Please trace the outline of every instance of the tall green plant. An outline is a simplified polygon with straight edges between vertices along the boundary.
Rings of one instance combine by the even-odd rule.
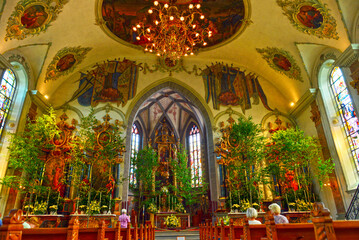
[[[46,192],[46,187],[42,186],[42,181],[46,181],[46,177],[44,173],[46,165],[46,154],[53,146],[49,143],[54,137],[59,135],[60,132],[56,124],[56,116],[53,109],[49,108],[47,113],[46,113],[41,116],[37,117],[35,121],[28,120],[24,132],[13,134],[9,147],[10,153],[9,164],[9,168],[23,173],[22,175],[6,176],[0,180],[0,183],[4,185],[18,190],[21,192],[30,192],[31,194],[35,192]]]
[[[229,172],[227,182],[232,194],[237,196],[241,199],[249,199],[251,205],[254,199],[260,201],[261,195],[258,191],[258,183],[262,181],[263,174],[262,167],[262,162],[264,158],[264,138],[262,134],[260,125],[253,123],[251,116],[247,119],[240,117],[237,122],[234,123],[229,133],[228,144],[228,154],[225,160]]]
[[[177,189],[175,189],[177,195],[184,198],[187,206],[192,207],[200,202],[201,196],[207,193],[207,188],[208,184],[207,184],[202,176],[194,175],[191,172],[191,168],[188,167],[188,154],[185,148],[181,145],[177,154],[177,159],[171,160],[172,167],[177,181]],[[202,183],[201,186],[194,188],[193,183],[198,181]]]
[[[330,159],[324,161],[321,157],[321,148],[317,139],[309,136],[305,136],[303,131],[299,129],[288,129],[278,131],[273,134],[267,147],[267,151],[266,158],[268,162],[267,169],[266,167],[267,172],[270,176],[275,175],[280,182],[284,183],[288,183],[288,173],[293,173],[294,179],[298,185],[299,190],[303,190],[304,194],[303,198],[307,201],[311,201],[312,193],[312,186],[313,176],[319,181],[319,185],[322,187],[324,182],[328,180],[328,174],[332,172],[334,168],[334,165]],[[297,186],[294,188],[286,189],[286,193],[292,191],[296,192]]]

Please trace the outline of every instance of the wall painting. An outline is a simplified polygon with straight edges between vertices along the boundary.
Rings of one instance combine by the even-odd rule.
[[[278,71],[283,74],[290,78],[298,80],[302,82],[303,82],[301,75],[301,71],[299,67],[290,53],[282,49],[277,48],[273,48],[267,47],[268,48],[260,49],[258,48],[256,49],[268,63],[270,67],[277,71]]]
[[[76,66],[82,62],[86,55],[91,49],[92,48],[72,47],[66,47],[64,48],[63,48],[59,51],[57,53],[49,65],[46,72],[45,81],[46,82],[50,80],[55,80],[61,77],[70,73],[74,70]]]
[[[326,5],[319,0],[295,0],[291,1],[285,0],[277,0],[278,5],[283,8],[283,14],[287,16],[292,24],[299,30],[305,33],[316,36],[320,38],[328,38],[339,39],[338,34],[336,31],[336,26],[337,24],[334,18],[330,15]]]
[[[5,39],[6,40],[16,39],[21,40],[31,35],[36,35],[47,30],[51,22],[55,20],[61,11],[63,7],[69,0],[22,0],[16,5],[15,9],[12,14],[8,20]]]

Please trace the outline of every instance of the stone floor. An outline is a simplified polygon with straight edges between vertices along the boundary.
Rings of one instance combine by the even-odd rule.
[[[180,240],[199,240],[199,232],[197,231],[163,231],[159,232],[155,232],[155,240],[177,240],[177,237],[186,237],[184,238],[180,238]]]

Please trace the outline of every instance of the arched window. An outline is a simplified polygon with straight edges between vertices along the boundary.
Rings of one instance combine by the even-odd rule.
[[[133,124],[132,128],[131,141],[131,157],[130,172],[129,177],[130,175],[130,183],[131,185],[135,185],[137,183],[136,178],[135,171],[136,167],[133,162],[133,160],[136,156],[138,151],[139,151],[140,145],[140,134],[136,124]]]
[[[189,156],[192,179],[192,187],[197,187],[202,186],[202,171],[201,150],[201,139],[200,132],[197,126],[193,125],[189,133]]]
[[[331,88],[335,98],[336,106],[342,121],[346,136],[348,143],[349,141],[350,150],[353,156],[355,163],[356,168],[359,172],[359,166],[358,162],[359,158],[359,123],[358,119],[354,110],[353,104],[350,96],[345,82],[343,73],[339,67],[335,67],[332,71],[330,75],[330,82]]]
[[[15,92],[16,84],[15,74],[9,69],[6,69],[1,79],[0,100],[0,137],[2,136],[3,130],[5,125],[6,119],[9,113],[11,105],[12,105],[14,93]]]

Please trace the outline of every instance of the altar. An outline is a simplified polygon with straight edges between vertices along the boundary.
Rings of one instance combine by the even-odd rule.
[[[191,226],[190,219],[190,214],[188,213],[180,213],[162,212],[164,213],[159,213],[155,214],[155,226],[158,228],[166,228],[165,224],[164,223],[166,218],[169,216],[173,215],[180,219],[181,225],[180,227],[183,229],[184,228],[188,228]]]

